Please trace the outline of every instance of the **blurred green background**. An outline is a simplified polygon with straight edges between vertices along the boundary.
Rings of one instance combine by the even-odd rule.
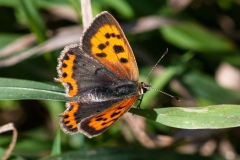
[[[240,104],[240,50],[238,46],[240,42],[240,0],[218,0],[214,1],[188,0],[183,1],[171,0],[114,0],[91,0],[94,16],[105,10],[112,14],[118,21],[122,27],[134,52],[140,71],[140,79],[144,80],[154,65],[168,47],[168,53],[156,68],[148,79],[152,86],[163,91],[180,97],[181,101],[177,101],[163,94],[150,90],[143,99],[142,108],[181,107],[194,107],[221,104]],[[13,121],[18,131],[18,139],[10,159],[32,159],[45,158],[59,154],[64,159],[194,159],[238,159],[240,152],[240,131],[239,127],[229,129],[209,130],[185,130],[168,127],[152,121],[143,119],[136,115],[129,114],[125,116],[105,133],[93,139],[89,139],[80,134],[74,135],[67,135],[59,130],[58,114],[62,113],[65,109],[65,102],[28,100],[19,101],[9,100],[1,101],[0,102],[0,126]],[[74,43],[78,43],[82,32],[82,19],[80,1],[73,0],[0,0],[0,77],[30,80],[61,86],[62,85],[53,81],[57,76],[56,68],[59,55],[64,46]],[[11,131],[0,135],[0,156],[8,148],[12,135]]]

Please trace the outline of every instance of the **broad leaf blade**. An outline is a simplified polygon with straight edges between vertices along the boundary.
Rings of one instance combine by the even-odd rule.
[[[67,152],[61,155],[52,157],[46,158],[46,160],[56,160],[60,159],[69,160],[77,159],[92,160],[146,160],[144,159],[157,160],[161,159],[166,160],[164,159],[171,160],[181,159],[188,160],[192,159],[197,160],[209,160],[212,158],[206,157],[202,157],[198,155],[186,155],[173,152],[170,152],[166,150],[153,149],[137,148],[131,148],[127,147],[121,148],[111,147],[113,148],[101,148],[87,149],[82,149],[78,151]]]
[[[234,44],[227,38],[220,35],[214,33],[199,25],[195,23],[181,23],[168,26],[170,25],[161,28],[160,30],[163,36],[166,40],[167,41],[180,48],[196,51],[203,52],[215,52],[224,53],[224,51],[228,51],[228,52],[234,48]]]
[[[218,85],[213,78],[203,73],[196,72],[192,72],[183,76],[183,83],[191,94],[198,99],[201,99],[209,101],[212,104],[220,104],[236,102],[240,99],[240,95],[238,93],[231,90],[226,89]],[[206,104],[209,105],[211,104]]]
[[[9,99],[16,100],[27,99],[46,100],[59,100],[66,101],[66,98],[63,89],[56,86],[53,86],[51,85],[38,82],[31,81],[25,80],[21,80],[5,78],[0,78],[0,99],[3,100],[11,100]]]
[[[143,116],[147,118],[163,124],[169,126],[178,128],[191,129],[215,129],[235,127],[240,126],[240,105],[211,105],[213,106],[199,107],[194,107],[190,108],[178,107],[164,108],[151,110],[145,109],[131,109],[130,112]]]

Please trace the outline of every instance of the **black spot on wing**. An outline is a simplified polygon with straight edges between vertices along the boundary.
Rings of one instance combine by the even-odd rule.
[[[109,33],[106,33],[105,36],[108,40],[111,36]]]
[[[64,68],[68,67],[67,66],[67,64],[63,63],[62,66]]]
[[[103,52],[101,53],[96,53],[96,56],[100,57],[103,58],[101,57],[106,57],[107,55],[107,54]]]
[[[120,110],[119,112],[115,112],[111,114],[111,118],[112,118],[121,113]]]
[[[62,75],[63,78],[66,78],[67,77],[67,73],[65,71]]]
[[[100,117],[95,120],[97,121],[102,121],[103,119],[104,118]]]
[[[69,115],[64,115],[64,118],[69,118]]]
[[[73,90],[73,85],[72,87],[71,83],[67,83],[67,84],[69,88],[69,90]]]
[[[69,56],[67,54],[62,58],[65,60],[69,60]]]
[[[129,61],[125,58],[120,58],[120,62],[123,63],[127,63]]]
[[[113,37],[117,36],[113,33],[110,35]]]
[[[106,45],[102,43],[98,45],[98,47],[101,51],[102,50],[106,48]]]
[[[117,54],[123,52],[124,52],[124,48],[120,45],[114,45],[113,48],[115,53]]]
[[[68,54],[73,55],[75,53],[73,51],[69,51]]]

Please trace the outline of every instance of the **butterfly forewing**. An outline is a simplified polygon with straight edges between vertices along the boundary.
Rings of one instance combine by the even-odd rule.
[[[103,12],[96,17],[93,21],[91,25],[85,32],[82,38],[81,43],[83,51],[94,56],[97,60],[103,64],[117,76],[123,79],[124,78],[138,82],[139,74],[136,62],[132,50],[129,45],[124,34],[117,21],[107,12]]]

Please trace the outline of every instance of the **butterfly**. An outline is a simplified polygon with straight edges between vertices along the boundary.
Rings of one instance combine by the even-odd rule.
[[[150,85],[143,82],[139,82],[139,73],[136,61],[132,50],[120,26],[113,16],[105,11],[95,17],[95,18],[90,25],[84,32],[79,44],[70,45],[64,48],[58,60],[58,64],[57,69],[59,78],[56,80],[62,83],[65,87],[67,96],[71,99],[66,104],[66,109],[63,113],[59,115],[60,119],[60,125],[63,131],[70,134],[82,133],[88,137],[91,138],[99,135],[105,131],[111,126],[125,113],[133,106],[134,102],[150,88]]]

